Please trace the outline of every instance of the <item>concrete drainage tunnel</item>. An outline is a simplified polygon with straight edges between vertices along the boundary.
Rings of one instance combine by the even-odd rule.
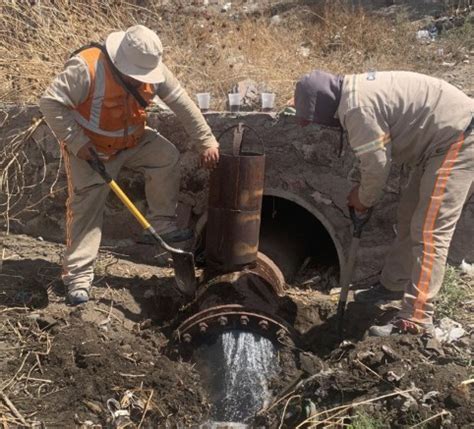
[[[221,146],[221,158],[218,166],[210,175],[208,211],[206,225],[201,232],[201,249],[203,256],[203,272],[199,280],[194,300],[174,333],[174,339],[182,356],[195,362],[210,396],[212,406],[210,427],[237,427],[252,420],[256,413],[265,406],[270,397],[269,381],[278,374],[281,358],[280,349],[284,347],[290,350],[298,345],[298,334],[293,325],[296,309],[291,300],[286,295],[286,284],[294,283],[303,272],[309,269],[330,271],[335,278],[339,272],[339,259],[333,240],[323,224],[308,210],[296,201],[279,196],[277,191],[264,194],[265,162],[264,145],[254,130],[241,122],[225,131],[219,139]],[[246,137],[252,134],[252,144],[247,144]],[[221,139],[226,134],[231,139]]]

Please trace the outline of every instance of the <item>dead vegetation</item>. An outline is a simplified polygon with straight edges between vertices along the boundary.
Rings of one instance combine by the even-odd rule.
[[[124,0],[87,2],[66,0],[33,2],[6,0],[0,6],[0,104],[37,103],[42,92],[64,63],[72,51],[92,41],[103,41],[109,32],[139,23],[144,24],[157,31],[165,44],[165,60],[191,94],[209,90],[212,94],[212,109],[224,109],[227,91],[238,82],[248,78],[257,82],[261,89],[275,91],[277,108],[281,108],[292,95],[296,79],[315,67],[343,73],[375,69],[409,69],[437,74],[441,63],[455,64],[464,60],[466,53],[474,48],[473,26],[469,23],[454,30],[444,38],[442,44],[421,44],[416,41],[416,31],[422,24],[411,22],[401,8],[397,13],[387,16],[355,7],[356,2],[343,0],[287,3],[278,1],[263,2],[261,8],[251,13],[224,14],[208,8],[185,7],[183,2],[175,1],[165,6],[153,1],[129,2]],[[44,178],[28,175],[28,162],[23,153],[24,144],[39,124],[35,122],[12,129],[1,135],[3,142],[0,154],[0,211],[8,232],[10,221],[25,211],[34,212],[37,202],[28,202],[27,196],[42,185]],[[11,126],[10,110],[0,107],[1,126]],[[53,186],[48,197],[65,190]],[[44,162],[43,174],[60,174],[48,171]],[[272,13],[277,13],[278,20],[271,17]]]
[[[122,259],[117,266],[109,262],[114,259],[113,253],[101,254],[104,275],[96,279],[102,286],[93,296],[93,304],[81,309],[67,308],[63,302],[63,292],[59,282],[61,246],[33,239],[8,236],[5,241],[7,256],[4,269],[0,276],[0,403],[0,425],[1,429],[24,427],[41,428],[45,427],[110,428],[128,427],[135,428],[169,427],[176,423],[186,428],[204,419],[209,407],[197,373],[191,365],[173,361],[161,354],[168,341],[150,321],[151,311],[145,310],[144,303],[156,286],[156,281],[139,280],[158,272],[162,275],[167,271],[153,267],[128,265],[133,269],[140,269],[138,278]],[[118,277],[122,279],[119,286],[116,282]]]
[[[165,7],[158,2],[141,2],[145,7],[119,0],[113,2],[53,1],[49,0],[31,6],[28,2],[5,1],[0,7],[0,83],[0,103],[36,103],[41,93],[56,73],[60,71],[69,54],[79,47],[92,41],[103,41],[109,32],[139,23],[154,29],[162,38],[165,48],[165,61],[182,81],[190,92],[211,91],[214,99],[212,108],[222,108],[229,88],[242,79],[251,78],[277,93],[278,105],[283,105],[292,94],[295,81],[298,77],[316,67],[344,73],[371,69],[406,69],[432,72],[437,59],[435,46],[416,43],[417,24],[410,23],[403,14],[388,17],[355,8],[347,1],[302,2],[282,11],[278,21],[270,17],[271,8],[263,8],[256,13],[237,13],[230,15],[195,7],[182,8],[177,1]],[[445,49],[444,56],[449,59],[459,56],[470,42],[468,36],[464,41],[459,37]]]

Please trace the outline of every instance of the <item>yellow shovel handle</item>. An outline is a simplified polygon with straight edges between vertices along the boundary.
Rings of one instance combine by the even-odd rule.
[[[150,224],[137,208],[122,190],[114,180],[111,180],[108,184],[113,191],[116,195],[124,204],[138,221],[144,229],[148,229],[152,226]]]

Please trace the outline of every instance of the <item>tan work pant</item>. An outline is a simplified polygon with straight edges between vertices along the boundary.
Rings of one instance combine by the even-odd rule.
[[[110,189],[98,174],[92,170],[88,163],[72,155],[63,150],[68,181],[68,198],[66,206],[66,249],[63,262],[63,283],[71,290],[90,287],[93,279],[93,265],[99,250],[105,203]],[[165,228],[173,223],[175,216],[179,186],[179,152],[173,144],[153,130],[147,129],[138,146],[122,151],[114,158],[105,163],[108,173],[115,179],[123,166],[142,172],[145,177],[145,192],[148,205],[147,219],[158,232],[166,232]]]
[[[398,234],[385,262],[380,282],[389,290],[405,292],[400,317],[414,321],[422,325],[431,324],[434,311],[433,301],[442,285],[449,246],[458,220],[467,197],[474,177],[474,136],[471,130],[470,134],[463,135],[453,144],[434,153],[420,165],[413,168],[407,187],[403,190],[398,209]]]

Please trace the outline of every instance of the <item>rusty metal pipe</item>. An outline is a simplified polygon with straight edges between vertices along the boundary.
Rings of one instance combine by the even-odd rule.
[[[208,218],[206,240],[206,264],[210,270],[222,273],[241,270],[245,267],[256,263],[259,241],[262,201],[264,184],[265,156],[263,152],[245,151],[242,146],[242,141],[244,134],[244,125],[240,124],[234,130],[233,154],[222,153],[217,168],[211,173],[209,191]]]
[[[210,183],[208,216],[206,238],[206,266],[203,279],[197,291],[194,309],[195,313],[182,322],[175,332],[175,338],[181,347],[187,345],[191,347],[224,331],[235,329],[253,331],[284,344],[292,341],[296,338],[295,331],[285,320],[278,315],[281,301],[285,294],[285,280],[280,270],[271,259],[258,251],[261,214],[264,184],[265,158],[262,145],[261,154],[254,150],[247,152],[241,148],[244,132],[244,124],[234,127],[234,137],[231,153],[222,153],[218,166],[211,174]]]

